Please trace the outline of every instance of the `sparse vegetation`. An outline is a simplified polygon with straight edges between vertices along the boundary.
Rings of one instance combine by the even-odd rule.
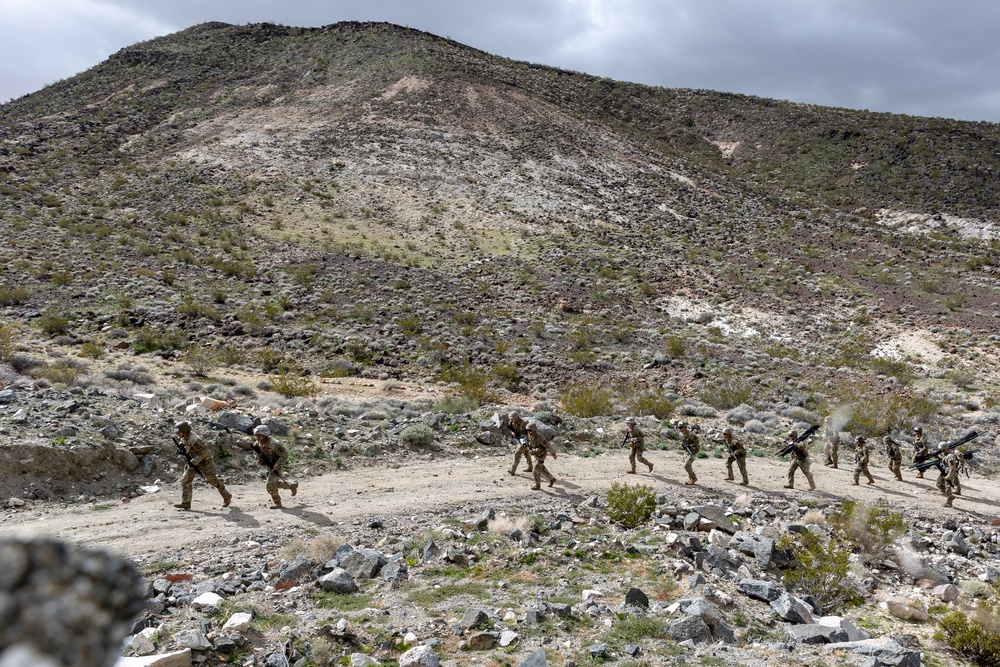
[[[612,484],[607,496],[608,505],[607,512],[610,519],[629,529],[638,527],[647,521],[656,507],[655,494],[652,488],[644,485],[631,485],[616,483]]]

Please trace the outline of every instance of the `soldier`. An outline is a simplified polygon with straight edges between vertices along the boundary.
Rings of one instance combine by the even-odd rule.
[[[835,469],[838,468],[838,453],[840,441],[839,431],[833,428],[830,417],[826,417],[824,420],[825,441],[824,452],[826,456],[826,460],[824,465],[829,466]]]
[[[899,444],[894,441],[889,435],[886,435],[883,441],[886,449],[886,453],[888,460],[888,467],[893,474],[896,480],[902,481],[901,471],[902,453],[902,449]]]
[[[280,474],[288,459],[288,452],[282,444],[271,440],[269,427],[265,425],[259,425],[254,428],[253,433],[257,442],[256,454],[259,462],[268,470],[266,481],[266,489],[273,502],[269,509],[282,509],[282,504],[278,489],[287,489],[291,491],[291,496],[297,496],[298,482],[289,483],[284,481]]]
[[[810,464],[808,454],[808,441],[796,442],[798,435],[797,431],[792,430],[789,434],[788,439],[788,444],[792,447],[791,454],[791,460],[788,472],[788,484],[783,487],[790,489],[794,488],[794,474],[797,469],[801,469],[809,484],[809,490],[815,490],[815,483],[810,471]]]
[[[957,451],[953,450],[944,455],[944,464],[947,470],[942,475],[939,482],[939,489],[943,481],[943,487],[942,491],[946,496],[945,507],[952,507],[955,495],[960,495],[960,486],[958,481],[961,455]]]
[[[876,483],[871,475],[868,468],[870,460],[870,451],[863,436],[858,436],[855,445],[855,465],[853,485],[859,485],[860,476],[863,474],[868,480],[868,484],[872,485]]]
[[[553,460],[557,459],[556,453],[548,441],[537,432],[537,424],[533,419],[527,422],[526,431],[527,429],[526,439],[531,456],[535,458],[535,463],[533,471],[533,478],[535,483],[532,489],[537,491],[541,488],[540,483],[542,475],[548,479],[548,486],[551,487],[555,484],[556,480],[553,475],[549,472],[544,464],[544,460],[547,454],[551,454]]]
[[[182,494],[182,499],[180,503],[174,505],[174,507],[190,511],[193,493],[193,481],[196,475],[200,473],[208,484],[216,488],[223,498],[223,507],[229,507],[233,495],[228,492],[223,482],[217,477],[214,460],[209,450],[201,440],[193,434],[189,421],[180,421],[175,426],[178,447],[186,454],[187,466],[181,478]]]
[[[629,457],[630,467],[629,474],[636,474],[636,460],[646,465],[650,474],[653,470],[653,464],[646,459],[643,455],[644,451],[644,433],[636,425],[636,419],[633,417],[628,417],[625,421],[626,427],[625,440],[630,446],[630,453]]]
[[[522,419],[517,411],[511,411],[508,415],[507,423],[501,428],[502,433],[515,441],[516,447],[513,466],[508,471],[510,475],[515,475],[522,456],[524,456],[526,463],[526,467],[525,472],[531,473],[533,469],[532,465],[532,461],[526,441],[526,422]]]
[[[918,457],[925,456],[929,453],[928,446],[924,438],[923,432],[921,426],[916,426],[913,430],[914,461],[916,464]],[[918,469],[916,476],[919,478],[924,478],[924,470]]]
[[[685,483],[687,485],[692,485],[697,482],[697,478],[694,472],[693,463],[700,448],[698,437],[691,433],[686,422],[681,422],[678,426],[681,442],[686,454],[684,466],[689,478]]]
[[[723,432],[723,437],[729,451],[729,456],[726,463],[728,473],[727,480],[734,481],[733,468],[733,462],[737,463],[739,469],[743,480],[739,485],[748,486],[748,479],[745,460],[747,453],[743,443],[733,439],[732,429],[727,427]]]

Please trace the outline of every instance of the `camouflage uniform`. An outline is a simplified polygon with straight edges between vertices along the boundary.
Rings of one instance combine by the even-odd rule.
[[[533,471],[533,478],[535,483],[532,489],[537,490],[541,488],[540,483],[543,476],[548,480],[548,487],[554,486],[556,480],[553,475],[549,472],[544,464],[544,460],[547,454],[552,454],[553,458],[557,458],[555,452],[548,441],[534,429],[529,429],[526,435],[526,439],[530,454],[535,459],[535,463]]]
[[[942,491],[946,496],[945,506],[952,507],[955,495],[960,495],[960,487],[958,481],[961,455],[957,451],[953,451],[944,456],[944,463],[947,469],[940,479],[944,482]]]
[[[724,438],[730,453],[726,463],[728,473],[727,480],[734,481],[733,466],[734,461],[738,465],[742,478],[741,485],[748,485],[748,478],[746,468],[746,457],[747,453],[743,443],[732,438],[732,431],[727,428],[724,432]]]
[[[825,465],[830,466],[835,469],[838,468],[838,462],[840,438],[839,433],[831,427],[830,419],[826,417],[825,424],[825,442],[824,451],[826,458]]]
[[[179,432],[181,443],[191,460],[187,464],[186,468],[181,478],[182,496],[181,503],[174,506],[183,509],[190,509],[193,496],[193,481],[200,471],[207,483],[218,490],[223,499],[223,507],[228,507],[232,498],[232,494],[228,492],[223,482],[218,478],[213,458],[207,446],[195,435],[189,431],[185,432]]]
[[[290,483],[283,481],[275,471],[281,472],[286,464],[288,457],[287,449],[281,444],[271,439],[269,430],[261,426],[254,428],[254,434],[264,436],[263,439],[258,439],[258,447],[267,461],[261,461],[258,455],[259,462],[267,468],[269,464],[266,480],[266,490],[273,500],[272,509],[282,508],[282,502],[278,490],[283,489],[291,490],[291,495],[295,497],[298,487],[298,482]]]
[[[644,432],[633,422],[627,422],[625,438],[630,447],[630,452],[629,456],[630,468],[629,473],[634,474],[636,471],[636,461],[647,465],[649,473],[653,471],[653,464],[646,459],[643,455],[644,451]]]
[[[863,475],[868,479],[868,484],[874,484],[875,482],[869,471],[870,451],[863,437],[858,437],[855,446],[855,464],[853,485],[859,485],[860,476]]]
[[[914,448],[914,462],[917,462],[918,457],[929,454],[929,450],[921,428],[917,426],[914,430],[913,444]],[[918,469],[916,477],[920,478],[924,478],[924,470]]]
[[[793,431],[789,436],[789,442],[788,444],[792,446],[790,466],[788,472],[788,483],[784,488],[794,488],[794,475],[796,470],[801,470],[809,484],[809,489],[812,490],[816,489],[813,477],[810,471],[810,463],[808,455],[808,441],[796,443],[797,434]]]
[[[699,440],[694,434],[689,431],[687,425],[682,423],[679,427],[680,433],[680,438],[686,454],[684,465],[685,470],[688,474],[689,479],[684,483],[688,485],[694,485],[697,481],[693,466],[696,456],[700,449]]]
[[[531,456],[526,441],[526,422],[518,416],[512,416],[506,422],[501,430],[504,435],[513,439],[517,445],[514,455],[514,462],[508,472],[512,475],[515,475],[522,456],[525,458],[526,466],[525,472],[531,473],[533,469]]]
[[[902,481],[901,469],[902,455],[902,450],[899,444],[892,440],[890,436],[885,436],[884,441],[886,448],[886,454],[888,458],[888,467],[893,474],[896,480]]]

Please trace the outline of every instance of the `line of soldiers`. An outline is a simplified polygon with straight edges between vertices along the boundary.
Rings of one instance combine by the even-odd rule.
[[[555,461],[557,456],[548,439],[538,432],[538,423],[534,420],[523,420],[518,412],[512,411],[507,416],[507,420],[501,424],[501,432],[515,441],[516,447],[514,462],[512,466],[508,471],[510,475],[515,475],[522,456],[526,459],[526,467],[525,472],[532,473],[534,481],[533,490],[541,490],[541,478],[545,477],[548,481],[548,486],[552,487],[557,480],[548,470],[544,464],[545,457],[550,454]]]
[[[176,437],[175,441],[179,452],[186,460],[186,468],[181,478],[182,500],[173,507],[184,510],[190,510],[193,496],[193,481],[198,474],[211,486],[218,490],[223,499],[223,508],[229,507],[233,497],[217,474],[214,459],[209,449],[198,436],[193,433],[190,421],[180,421],[175,424]],[[280,443],[272,439],[269,427],[262,424],[255,427],[253,431],[255,442],[250,445],[259,463],[267,470],[266,489],[272,500],[271,509],[282,509],[282,502],[278,490],[283,489],[290,490],[292,497],[296,496],[299,484],[295,482],[287,482],[281,472],[287,463],[288,457],[287,449]]]

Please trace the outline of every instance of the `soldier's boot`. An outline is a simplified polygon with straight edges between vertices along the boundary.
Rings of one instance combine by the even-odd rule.
[[[297,483],[299,482],[295,482],[290,484],[290,488],[291,496],[294,497],[296,496],[299,484]]]
[[[648,462],[647,461],[648,471],[648,472],[652,472],[654,467],[652,463]]]
[[[697,481],[696,477],[692,479],[690,479],[683,483],[686,485],[694,485]]]
[[[916,477],[922,479],[924,478],[923,471],[918,471]]]
[[[230,492],[224,490],[222,495],[223,499],[223,508],[229,507],[233,496]]]
[[[727,481],[735,481],[735,480],[734,476],[730,473],[725,479]]]
[[[536,484],[531,487],[532,490],[540,490],[541,488],[542,487],[538,484]]]
[[[859,485],[859,481],[854,481],[853,480],[852,485]]]
[[[636,474],[636,470],[635,469],[631,469],[627,471],[627,474]]]
[[[791,483],[784,485],[783,489],[784,488],[789,489],[793,489],[794,487],[795,486]]]
[[[190,503],[182,503],[184,502],[180,503],[174,504],[174,507],[179,509],[186,510],[190,510],[191,506]]]
[[[749,484],[749,483],[748,479],[744,478],[742,482],[740,482],[740,485],[744,486],[748,486]]]
[[[531,473],[533,472],[533,468],[530,464],[524,471],[526,473]]]
[[[269,509],[279,509],[283,508],[283,506],[279,495],[275,493],[272,497],[272,504]]]
[[[816,489],[816,487],[815,483],[811,482],[810,483],[809,490],[812,491]]]
[[[948,499],[947,499],[944,505],[946,507],[953,507],[953,503],[952,505],[953,500],[950,498]]]
[[[508,470],[508,473],[513,476],[516,475],[516,470],[512,468]]]
[[[556,483],[556,479],[555,478],[551,478],[548,483],[548,486],[551,487]]]
[[[873,479],[869,479],[867,483],[870,485],[874,485],[875,484],[875,480]]]
[[[899,481],[903,481],[903,479],[900,473],[896,471],[895,475],[895,479]]]

